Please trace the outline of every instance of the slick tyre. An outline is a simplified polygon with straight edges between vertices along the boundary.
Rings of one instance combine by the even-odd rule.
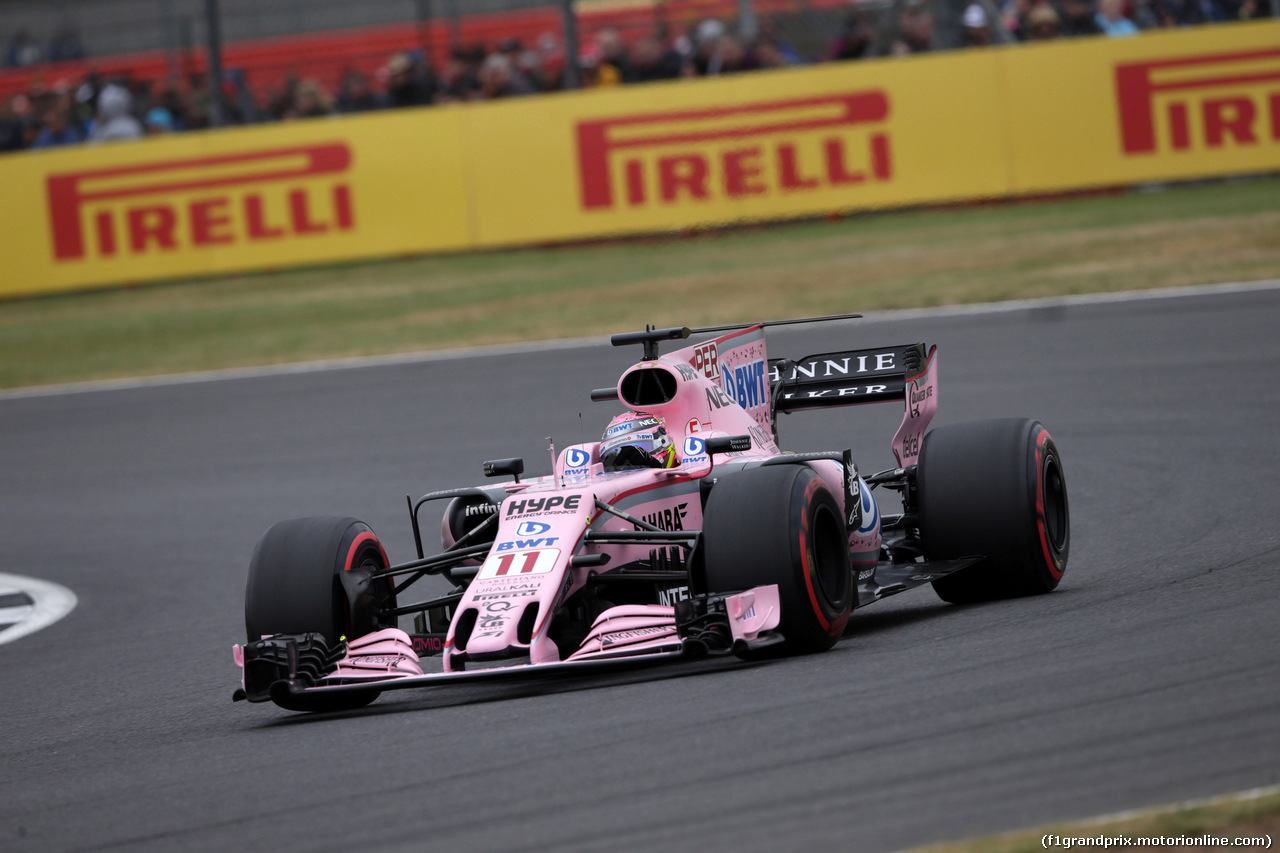
[[[837,501],[823,480],[807,466],[777,465],[744,470],[724,476],[711,490],[705,509],[702,541],[705,588],[714,593],[733,592],[770,584],[778,585],[781,608],[780,630],[785,638],[784,650],[792,654],[827,650],[843,635],[855,596],[845,524]]]
[[[371,573],[388,565],[384,549],[371,528],[354,518],[316,517],[283,521],[269,528],[256,547],[250,563],[245,600],[246,631],[250,642],[269,635],[320,633],[331,647],[343,638],[352,639],[395,624],[394,618],[384,619],[377,614],[395,606],[394,591],[389,579],[371,579]],[[343,710],[365,706],[379,696],[379,691],[371,690],[324,696],[273,694],[273,702],[290,710],[313,711]]]
[[[933,430],[924,438],[917,470],[919,525],[925,559],[935,561],[982,555],[983,561],[932,583],[942,600],[959,603],[1046,593],[1057,587],[1066,569],[1070,543],[1069,511],[1064,468],[1054,440],[1040,422],[1024,419],[1002,419],[952,425]]]

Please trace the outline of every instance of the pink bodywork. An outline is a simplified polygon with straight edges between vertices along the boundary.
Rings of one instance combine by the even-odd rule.
[[[404,632],[395,628],[387,628],[363,636],[347,643],[347,654],[339,661],[337,669],[326,677],[326,681],[331,684],[342,683],[346,684],[364,681],[377,682],[423,675],[418,656],[413,650],[411,638]],[[244,671],[244,648],[236,643],[233,647],[233,659],[237,666]],[[245,686],[242,672],[241,687]]]
[[[576,652],[571,655],[567,660],[579,660],[624,654],[632,654],[665,645],[676,637],[674,608],[660,605],[624,605],[611,608],[600,615],[594,622],[589,633]]]
[[[903,420],[892,441],[892,449],[900,467],[916,464],[925,432],[936,412],[938,399],[937,388],[937,347],[933,346],[929,352],[923,369],[915,375],[905,377],[905,410]]]
[[[328,677],[348,681],[363,679],[380,680],[423,675],[419,659],[412,646],[411,638],[404,632],[395,628],[387,628],[347,642],[347,655],[339,662],[337,670]]]
[[[352,641],[337,670],[317,688],[364,680],[466,678],[529,664],[556,668],[624,657],[667,656],[680,654],[673,607],[660,604],[614,606],[598,616],[580,647],[565,660],[547,631],[552,617],[566,600],[608,567],[572,567],[573,555],[607,554],[613,567],[648,558],[650,545],[583,543],[587,531],[635,531],[632,523],[596,508],[597,499],[663,530],[700,530],[702,523],[698,484],[719,461],[774,457],[781,453],[772,436],[772,400],[763,329],[756,325],[631,366],[618,380],[619,389],[638,371],[665,373],[676,392],[666,402],[630,408],[662,416],[678,452],[676,467],[608,473],[599,462],[598,441],[572,445],[559,451],[552,475],[506,484],[494,543],[454,611],[443,649],[443,672],[423,674],[407,634],[388,628]],[[900,465],[913,464],[937,402],[935,346],[919,374],[906,378],[906,412],[891,446]],[[725,597],[733,640],[751,642],[780,625],[778,588],[770,584]],[[873,571],[881,549],[879,512],[865,481],[856,479],[862,505],[861,526],[850,529],[850,557],[855,572]],[[716,455],[714,462],[703,443],[711,437],[749,435],[753,444],[748,451]],[[807,460],[838,497],[844,494],[843,466],[831,460]],[[243,667],[242,650],[236,646],[236,662]],[[463,671],[476,662],[482,669]]]
[[[596,659],[654,651],[669,647],[673,641],[678,642],[673,607],[658,605],[624,605],[611,608],[598,617],[578,650],[569,657],[569,661]],[[780,605],[776,585],[767,585],[726,597],[725,602],[733,640],[754,641],[764,632],[777,628],[780,623]]]
[[[546,635],[550,618],[566,599],[588,582],[592,569],[570,567],[569,560],[576,554],[608,553],[614,566],[645,558],[650,550],[646,545],[582,545],[586,530],[633,530],[631,523],[597,510],[596,500],[623,508],[636,517],[656,517],[695,531],[702,525],[695,481],[710,473],[714,464],[702,442],[716,436],[751,435],[751,450],[720,455],[718,459],[776,456],[779,452],[771,433],[767,358],[763,330],[757,325],[631,366],[619,380],[619,388],[636,371],[662,371],[674,382],[675,393],[664,403],[632,408],[661,416],[677,449],[678,463],[674,468],[605,473],[598,459],[598,443],[573,445],[559,452],[553,475],[512,485],[503,504],[495,544],[456,609],[445,644],[444,671],[454,671],[453,654],[465,650],[467,661],[528,657],[528,663],[543,664],[561,660],[557,645]],[[670,607],[649,606],[640,611],[601,614],[618,624],[617,630],[598,622],[573,660],[628,648],[637,653],[675,637],[674,614]],[[459,625],[472,625],[463,650],[458,637]],[[629,643],[610,636],[622,632]]]

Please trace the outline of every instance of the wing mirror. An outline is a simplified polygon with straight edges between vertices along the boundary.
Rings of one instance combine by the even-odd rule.
[[[751,449],[751,438],[747,435],[740,435],[736,436],[725,436],[710,438],[705,441],[705,445],[708,455],[714,455],[729,452],[743,452]]]
[[[519,482],[519,477],[524,471],[524,463],[522,458],[517,457],[484,461],[483,466],[485,477],[496,477],[506,475],[513,475],[515,482]]]

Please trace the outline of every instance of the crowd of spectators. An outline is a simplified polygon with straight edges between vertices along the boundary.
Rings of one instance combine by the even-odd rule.
[[[1269,17],[1270,11],[1269,0],[1095,0],[1011,0],[998,10],[999,24],[1017,40],[1024,41],[1095,35],[1114,37],[1134,36],[1146,30]],[[966,7],[963,20],[967,45],[984,45],[993,42],[996,27],[978,3]]]
[[[510,37],[495,45],[455,49],[437,67],[416,50],[393,54],[373,75],[348,69],[334,92],[312,78],[289,75],[271,91],[255,90],[244,72],[233,69],[223,77],[221,116],[225,124],[250,124],[410,106],[422,106],[523,96],[562,89],[566,83],[566,56],[558,36],[548,33],[528,45]],[[721,20],[707,19],[674,36],[643,34],[628,43],[616,29],[601,30],[586,41],[577,58],[578,76],[583,87],[612,86],[667,79],[712,76],[825,61],[853,60],[878,55],[903,55],[938,49],[931,6],[920,0],[898,0],[896,19],[884,11],[852,7],[822,52],[807,55],[793,47],[776,21],[764,20],[756,37],[746,41]],[[45,82],[37,76],[28,91],[0,103],[0,151],[127,139],[209,127],[213,103],[205,75],[196,72],[161,85],[124,76],[109,81],[92,71],[85,79]],[[1012,40],[1031,41],[1091,35],[1132,36],[1144,30],[1268,16],[1269,0],[975,0],[962,11],[962,42],[975,47]],[[52,60],[84,58],[84,48],[72,30],[58,32],[45,49],[24,30],[15,34],[4,54],[8,66],[29,66]]]

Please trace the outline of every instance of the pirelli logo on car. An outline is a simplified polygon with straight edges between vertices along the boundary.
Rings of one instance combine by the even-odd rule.
[[[1280,48],[1267,48],[1117,64],[1115,74],[1122,149],[1126,157],[1236,147],[1280,146]]]
[[[763,101],[734,106],[649,113],[578,122],[576,128],[581,207],[586,213],[694,203],[716,199],[739,199],[809,193],[825,188],[852,188],[893,179],[893,163],[889,128],[890,99],[886,90],[872,89],[823,96]]]
[[[354,205],[348,176],[352,165],[352,149],[343,141],[263,149],[205,157],[154,161],[125,166],[52,174],[45,180],[55,262],[157,255],[184,248],[234,247],[266,242],[304,239],[355,229]]]

